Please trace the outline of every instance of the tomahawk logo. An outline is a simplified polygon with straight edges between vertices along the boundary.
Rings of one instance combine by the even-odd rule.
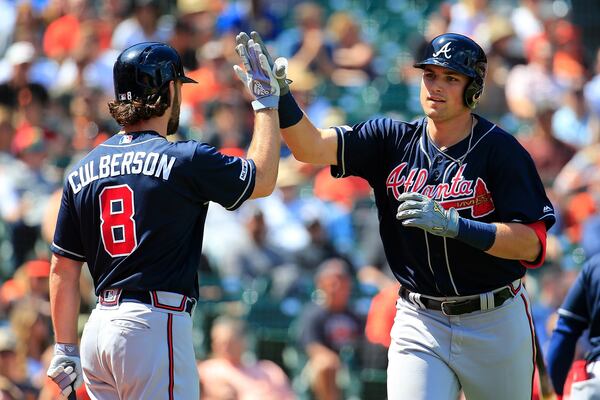
[[[452,56],[448,53],[452,50],[450,47],[451,42],[448,42],[442,46],[442,48],[437,51],[438,52],[433,53],[433,57],[437,57],[441,54],[443,53],[444,57],[448,59],[450,59]]]

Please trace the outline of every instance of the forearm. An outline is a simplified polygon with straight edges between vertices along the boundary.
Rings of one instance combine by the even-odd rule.
[[[51,312],[56,343],[69,343],[74,344],[78,343],[77,324],[80,302],[79,276],[80,276],[81,263],[64,257],[53,255],[51,271],[49,281]]]
[[[300,161],[313,164],[328,165],[337,165],[337,139],[335,130],[331,129],[327,129],[321,130],[316,128],[305,115],[298,123],[287,128],[281,129],[282,136],[285,142],[292,152],[295,158]]]
[[[255,113],[255,123],[253,137],[248,152],[247,156],[254,161],[256,168],[256,178],[255,187],[253,192],[251,198],[263,197],[271,194],[275,186],[278,170],[278,166],[280,147],[279,122],[277,110],[269,109],[264,109]]]
[[[532,228],[520,223],[495,223],[496,229],[496,234],[495,239],[492,245],[486,252],[491,255],[506,259],[519,260],[531,262],[535,260],[539,256],[541,249],[541,244],[539,239]]]

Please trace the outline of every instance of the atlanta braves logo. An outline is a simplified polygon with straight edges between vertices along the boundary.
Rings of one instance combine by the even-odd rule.
[[[452,56],[448,53],[452,50],[450,47],[451,42],[448,42],[441,47],[437,52],[433,53],[433,57],[437,57],[441,54],[443,53],[444,57],[448,59],[450,59]]]
[[[397,200],[402,192],[418,192],[430,198],[436,199],[446,210],[452,207],[458,210],[465,209],[471,209],[471,214],[473,218],[478,218],[489,214],[495,210],[492,197],[483,179],[479,178],[474,182],[463,177],[463,172],[468,164],[463,164],[456,172],[449,182],[443,182],[436,185],[426,185],[429,173],[427,169],[422,169],[412,168],[407,174],[403,173],[408,165],[405,161],[393,169],[388,176],[386,180],[386,187]]]

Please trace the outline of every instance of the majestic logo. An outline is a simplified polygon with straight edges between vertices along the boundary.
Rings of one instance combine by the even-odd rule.
[[[405,161],[393,169],[388,176],[386,180],[386,187],[397,200],[402,192],[417,192],[439,201],[439,202],[444,209],[454,208],[458,210],[465,209],[471,209],[471,214],[473,218],[479,218],[489,214],[495,210],[491,194],[483,180],[478,177],[476,181],[464,179],[463,174],[467,164],[463,164],[449,181],[433,185],[426,185],[429,174],[428,170],[413,168],[407,174],[403,174],[408,164]]]
[[[551,207],[549,206],[544,206],[543,208],[543,212],[545,213],[549,213],[553,211]]]
[[[452,50],[450,47],[451,42],[448,42],[441,47],[437,52],[433,53],[433,57],[437,57],[441,54],[444,53],[442,54],[446,57],[444,58],[450,59],[452,56],[448,53]]]

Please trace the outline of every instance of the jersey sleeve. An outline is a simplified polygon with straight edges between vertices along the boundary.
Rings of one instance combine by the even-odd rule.
[[[353,175],[361,177],[371,182],[377,177],[381,169],[386,143],[387,139],[394,130],[392,119],[383,118],[379,119],[368,120],[353,126],[339,126],[334,128],[337,133],[338,148],[337,151],[337,165],[331,167],[331,172],[332,176],[339,178]]]
[[[488,165],[488,170],[494,184],[492,188],[492,194],[497,214],[499,218],[497,222],[518,222],[528,224],[538,221],[544,221],[547,230],[555,223],[555,218],[553,206],[547,197],[541,180],[531,157],[523,147],[518,143],[516,139],[506,133],[501,140],[494,144],[497,150],[493,152]]]
[[[558,311],[559,316],[567,319],[574,320],[586,325],[589,324],[590,314],[587,304],[587,299],[586,290],[590,267],[589,262],[582,270],[577,277],[574,283],[569,290],[566,297]]]
[[[232,156],[228,156],[218,152],[216,148],[206,144],[198,143],[192,161],[191,171],[188,171],[195,188],[201,198],[219,203],[228,210],[235,210],[246,200],[250,197],[254,189],[256,174],[256,168],[253,160]]]
[[[81,240],[80,225],[75,210],[73,195],[67,182],[65,183],[61,200],[53,241],[50,248],[53,253],[82,262],[86,261],[85,251]]]

